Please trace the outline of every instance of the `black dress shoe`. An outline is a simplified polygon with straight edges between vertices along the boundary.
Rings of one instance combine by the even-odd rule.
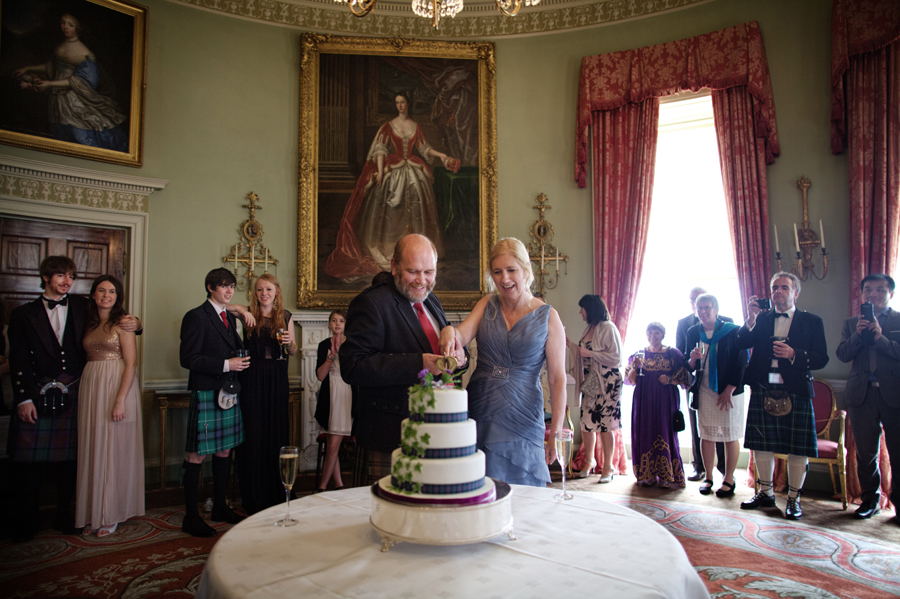
[[[210,519],[215,522],[225,522],[231,524],[237,524],[246,518],[239,515],[229,508],[225,508],[220,510],[214,508]]]
[[[761,491],[749,500],[741,503],[740,508],[746,510],[752,510],[760,508],[770,508],[776,506],[776,501],[774,495],[769,495]]]
[[[212,528],[200,517],[194,518],[184,518],[182,525],[182,531],[195,537],[205,538],[215,536],[218,532]]]
[[[799,497],[795,498],[788,497],[785,512],[785,519],[797,520],[801,519],[803,515],[799,500]]]
[[[859,519],[867,519],[878,513],[880,510],[880,500],[878,498],[871,500],[862,502],[859,508],[855,511],[854,516]]]
[[[705,471],[701,470],[696,470],[692,475],[688,476],[688,480],[694,482],[699,481],[705,479],[706,475]]]

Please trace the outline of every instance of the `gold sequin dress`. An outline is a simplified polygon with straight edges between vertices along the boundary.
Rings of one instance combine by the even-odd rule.
[[[144,469],[140,395],[136,377],[125,398],[125,418],[117,423],[112,420],[112,411],[125,368],[118,333],[98,327],[86,333],[83,342],[88,359],[83,372],[79,390],[78,415],[78,460],[76,506],[76,527],[90,526],[95,529],[145,514],[144,493]]]

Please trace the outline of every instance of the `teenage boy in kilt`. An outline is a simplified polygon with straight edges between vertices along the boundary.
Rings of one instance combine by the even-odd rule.
[[[183,481],[186,511],[182,526],[183,531],[197,537],[212,537],[217,532],[201,518],[197,506],[201,465],[208,453],[213,455],[214,499],[212,521],[234,524],[244,519],[229,508],[226,501],[227,482],[230,471],[230,449],[242,443],[244,434],[239,404],[225,411],[218,406],[218,392],[233,373],[249,367],[249,358],[235,357],[236,351],[243,348],[242,341],[236,331],[236,318],[225,310],[235,290],[236,280],[232,272],[223,267],[208,272],[205,282],[207,301],[184,315],[181,330],[180,363],[189,371],[188,387],[191,392],[191,398],[185,448],[186,455],[183,467]]]
[[[19,542],[30,540],[39,528],[40,487],[44,478],[54,479],[57,489],[57,512],[53,522],[53,527],[67,534],[75,533],[72,507],[75,491],[77,467],[77,412],[78,384],[86,359],[82,344],[85,319],[91,299],[68,294],[76,277],[76,264],[68,256],[48,256],[39,264],[42,297],[17,308],[11,313],[8,331],[11,373],[17,415],[12,421],[8,448],[11,458],[14,495],[13,540]],[[119,324],[124,330],[140,332],[140,321],[127,315]]]
[[[796,309],[795,302],[801,291],[801,280],[791,273],[778,272],[770,280],[773,309],[761,313],[756,296],[751,296],[748,306],[749,317],[737,334],[737,345],[741,348],[754,348],[745,379],[751,387],[744,446],[753,451],[757,472],[759,491],[752,499],[741,504],[741,509],[757,509],[761,507],[776,507],[773,489],[774,453],[788,454],[788,477],[789,487],[785,518],[797,520],[802,517],[799,496],[806,477],[809,457],[817,457],[817,440],[811,399],[814,395],[812,371],[823,368],[828,361],[823,322],[820,317]],[[786,393],[790,403],[780,399]],[[768,400],[773,397],[779,399],[778,403]]]

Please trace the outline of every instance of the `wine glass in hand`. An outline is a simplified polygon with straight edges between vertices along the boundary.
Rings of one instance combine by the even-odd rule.
[[[566,468],[572,451],[573,439],[573,432],[570,430],[560,430],[555,433],[554,437],[557,459],[561,467],[562,473],[562,492],[554,496],[555,499],[562,500],[570,500],[575,497],[566,491]]]
[[[644,376],[643,369],[643,363],[645,356],[644,350],[638,350],[635,354],[635,360],[636,364],[635,366],[638,376]]]
[[[284,361],[285,359],[284,355],[285,349],[284,347],[285,339],[287,336],[284,328],[279,328],[276,333],[276,337],[280,347],[279,356],[275,359],[278,361]]]
[[[290,492],[295,481],[299,463],[299,448],[294,446],[285,446],[280,449],[279,462],[279,468],[283,485],[286,493],[286,510],[284,518],[276,522],[276,525],[284,527],[293,526],[299,522],[290,518]]]

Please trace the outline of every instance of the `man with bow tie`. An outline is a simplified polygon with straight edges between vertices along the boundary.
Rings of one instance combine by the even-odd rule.
[[[15,504],[13,539],[17,542],[28,541],[39,529],[40,488],[44,477],[54,480],[57,487],[57,513],[53,521],[54,528],[66,533],[74,532],[73,504],[77,467],[77,403],[79,382],[86,358],[82,343],[85,319],[91,299],[68,294],[76,276],[76,264],[67,256],[47,256],[40,265],[42,297],[17,308],[10,315],[9,332],[11,376],[17,415],[12,421],[10,446]],[[140,322],[132,316],[126,316],[119,326],[128,331],[140,331]]]
[[[795,520],[802,518],[799,497],[808,469],[808,457],[817,457],[817,440],[811,399],[814,395],[811,371],[823,368],[828,361],[823,322],[819,316],[796,309],[795,302],[801,291],[801,280],[792,273],[778,272],[771,278],[770,286],[774,310],[761,311],[756,296],[751,296],[748,306],[748,318],[737,334],[737,347],[754,349],[745,377],[745,383],[751,386],[744,446],[753,451],[757,472],[759,491],[752,499],[741,504],[742,510],[776,506],[773,490],[774,454],[787,454],[789,491],[784,517]]]

